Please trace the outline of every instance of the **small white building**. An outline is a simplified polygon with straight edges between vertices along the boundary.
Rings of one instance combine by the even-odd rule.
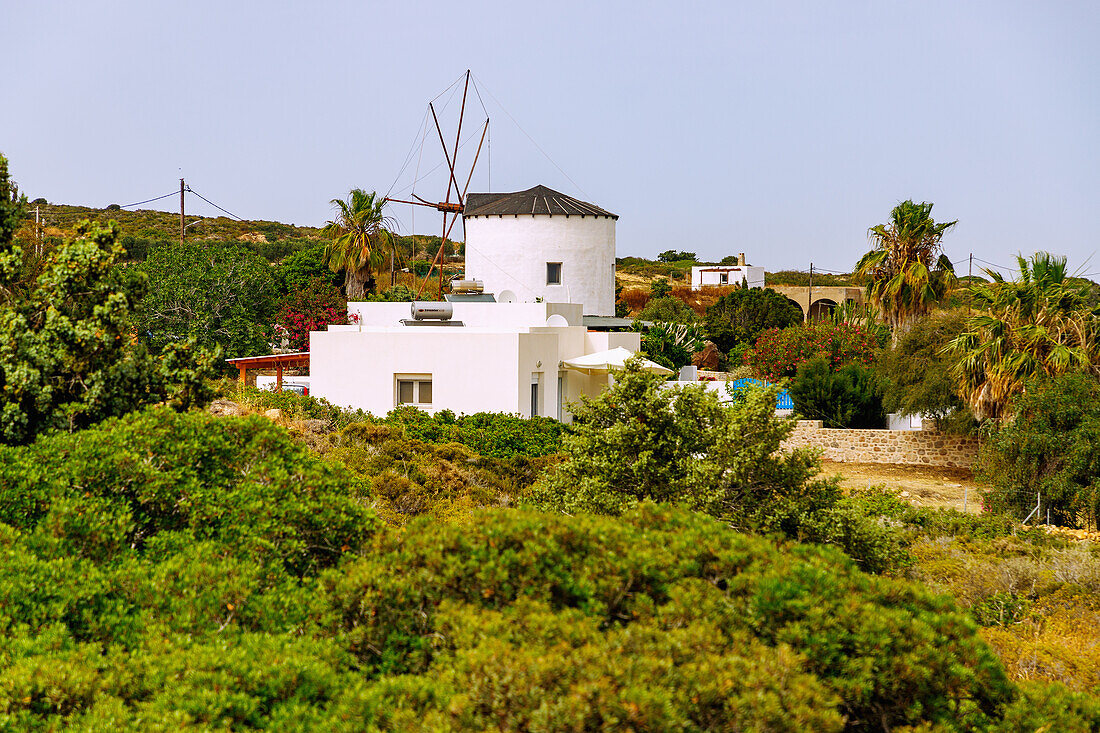
[[[463,217],[465,232],[465,278],[483,281],[486,292],[494,293],[500,302],[548,302],[581,304],[582,315],[613,316],[615,312],[615,227],[618,216],[597,206],[565,195],[541,185],[524,191],[508,193],[472,193],[467,196]]]
[[[551,417],[568,422],[571,418],[565,406],[583,395],[596,396],[608,383],[608,374],[588,374],[568,368],[566,360],[623,346],[633,352],[640,348],[640,333],[590,331],[582,324],[581,303],[509,303],[460,301],[451,303],[453,314],[449,321],[412,321],[409,303],[349,303],[349,313],[358,316],[358,325],[330,326],[326,332],[311,332],[311,393],[337,404],[383,415],[400,405],[411,404],[430,412],[448,408],[456,413],[500,412]]]
[[[751,288],[765,288],[765,267],[744,265],[703,265],[692,267],[692,290],[699,290],[705,287],[744,286]]]

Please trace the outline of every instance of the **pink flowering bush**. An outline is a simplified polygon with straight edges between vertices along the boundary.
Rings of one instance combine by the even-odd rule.
[[[297,351],[309,351],[309,331],[323,330],[330,324],[342,324],[348,322],[347,304],[337,288],[330,283],[316,277],[304,289],[290,293],[281,300],[276,317],[276,326],[279,331],[285,334],[289,347]]]
[[[803,324],[783,329],[769,329],[761,334],[753,347],[746,352],[743,358],[745,364],[760,378],[771,381],[794,376],[800,365],[817,357],[823,357],[833,371],[854,363],[866,366],[871,364],[876,350],[881,346],[878,335],[867,329],[858,325],[822,322],[809,324]]]

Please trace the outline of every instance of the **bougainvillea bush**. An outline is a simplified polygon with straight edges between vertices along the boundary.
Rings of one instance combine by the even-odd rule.
[[[862,327],[850,324],[823,323],[803,324],[784,329],[773,328],[762,333],[753,347],[744,354],[744,362],[758,377],[771,381],[794,376],[800,365],[819,357],[824,358],[831,369],[837,370],[849,364],[870,365],[876,350],[882,346],[878,335]]]
[[[329,324],[341,324],[347,322],[347,304],[337,288],[330,283],[320,278],[314,278],[304,289],[290,293],[281,300],[276,318],[276,324],[279,331],[283,332],[289,347],[297,351],[309,351],[309,331],[324,330]]]

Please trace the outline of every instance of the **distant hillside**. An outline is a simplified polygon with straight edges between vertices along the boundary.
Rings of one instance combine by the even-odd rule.
[[[143,209],[136,210],[104,209],[48,203],[37,205],[45,236],[71,237],[75,225],[86,218],[104,223],[112,218],[118,222],[124,234],[153,241],[167,241],[179,239],[179,213]],[[271,221],[239,221],[226,216],[206,217],[187,215],[186,220],[188,238],[272,242],[288,239],[320,239],[320,229],[316,227],[298,226]],[[20,236],[27,238],[33,237],[35,204],[28,207],[28,217]]]
[[[164,244],[179,241],[179,213],[147,209],[129,210],[45,203],[28,205],[23,225],[16,237],[29,242],[35,238],[35,209],[40,219],[40,235],[47,244],[55,244],[63,238],[73,237],[76,225],[85,219],[103,224],[114,219],[121,229],[121,241],[130,260],[143,260],[151,250]],[[240,221],[225,216],[209,217],[186,215],[187,239],[193,241],[238,241],[269,260],[276,261],[303,248],[315,246],[323,241],[320,228],[264,220]],[[396,236],[398,266],[426,272],[428,263],[434,258],[441,240],[438,235]],[[450,242],[447,251],[449,264],[462,259],[455,254],[464,251],[462,242]]]

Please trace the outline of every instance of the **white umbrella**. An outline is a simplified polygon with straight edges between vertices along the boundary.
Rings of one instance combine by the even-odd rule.
[[[562,361],[564,367],[588,374],[606,374],[623,369],[626,361],[636,354],[623,347],[616,348]],[[654,362],[643,358],[641,364],[643,369],[650,372],[663,375],[672,375],[674,371]]]

